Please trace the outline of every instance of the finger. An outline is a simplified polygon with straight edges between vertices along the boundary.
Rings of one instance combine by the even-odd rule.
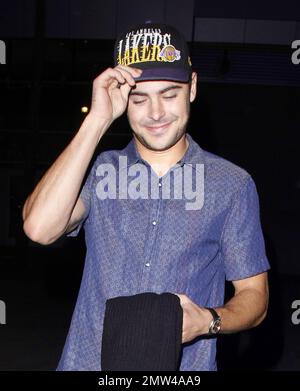
[[[182,305],[182,299],[181,294],[175,293],[173,294],[176,295],[178,297],[180,301],[180,305]]]
[[[142,71],[136,68],[131,68],[123,66],[117,66],[118,70],[122,73],[123,77],[125,78],[129,85],[134,86],[136,82],[134,78],[138,78],[142,73]]]
[[[136,86],[135,85],[135,81],[133,77],[130,73],[125,70],[121,69],[118,70],[122,73],[122,74],[128,84],[132,87]]]
[[[116,89],[114,88],[119,88],[120,84],[121,85],[119,81],[115,78],[114,80],[113,78],[109,86],[109,90]]]
[[[138,77],[142,74],[143,70],[135,67],[131,67],[122,65],[118,65],[117,68],[120,68],[131,74],[134,77]]]
[[[114,70],[114,77],[116,81],[117,79],[118,84],[122,84],[121,85],[127,82],[126,81],[126,80],[123,75],[119,70]]]
[[[114,79],[118,81],[121,84],[125,83],[126,81],[122,74],[119,70],[111,68],[108,68],[94,80],[93,84],[95,85],[93,86],[99,86],[106,87],[110,86],[112,82]]]
[[[124,99],[128,101],[130,90],[131,92],[132,87],[127,83],[124,84],[119,87],[120,89],[121,94]]]
[[[178,298],[179,297],[181,305],[184,306],[190,302],[190,301],[189,297],[185,294],[177,294]]]

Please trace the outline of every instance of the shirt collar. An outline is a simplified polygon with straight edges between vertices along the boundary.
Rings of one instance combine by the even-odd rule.
[[[203,151],[197,143],[193,139],[189,133],[186,133],[186,136],[189,143],[188,147],[183,157],[176,163],[183,165],[185,164],[200,163],[204,160],[202,159],[203,155]],[[122,154],[126,155],[127,157],[128,166],[140,162],[149,164],[143,160],[140,155],[136,147],[134,138],[132,138],[128,145],[123,149]]]

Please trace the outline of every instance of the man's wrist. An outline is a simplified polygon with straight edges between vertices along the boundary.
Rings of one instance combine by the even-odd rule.
[[[211,320],[208,329],[208,335],[216,335],[220,333],[222,320],[220,314],[213,308],[207,308],[209,307],[205,308],[210,312],[211,318]]]
[[[91,112],[86,116],[85,121],[90,131],[93,130],[98,134],[99,138],[100,139],[105,133],[111,125],[112,123],[113,122],[105,118],[103,118],[94,113]]]
[[[211,324],[213,320],[213,317],[210,311],[205,307],[201,307],[201,311],[200,315],[199,320],[200,325],[198,335],[200,336],[204,336],[209,334],[209,329]]]

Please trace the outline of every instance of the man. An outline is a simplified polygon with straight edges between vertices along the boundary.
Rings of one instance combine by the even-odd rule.
[[[202,149],[187,132],[190,107],[196,96],[197,74],[192,71],[187,45],[180,33],[170,26],[147,24],[132,29],[118,38],[115,47],[115,67],[107,69],[94,80],[91,109],[71,142],[46,173],[26,201],[23,210],[24,230],[31,239],[42,244],[50,244],[64,234],[75,236],[84,224],[87,249],[86,261],[79,295],[62,357],[59,364],[58,370],[100,370],[103,321],[106,300],[112,297],[138,294],[144,292],[172,292],[179,296],[183,312],[182,340],[183,348],[180,370],[216,370],[216,334],[220,333],[233,333],[256,326],[265,318],[268,305],[267,261],[260,223],[258,198],[254,182],[246,171],[227,161]],[[85,182],[84,177],[96,147],[115,119],[126,111],[134,137],[123,150],[106,151],[99,154]],[[224,285],[226,279],[233,282],[234,295],[224,306]],[[191,203],[191,193],[196,200]]]

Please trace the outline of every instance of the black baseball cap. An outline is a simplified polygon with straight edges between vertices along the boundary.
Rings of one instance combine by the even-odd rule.
[[[192,70],[188,46],[182,34],[173,27],[163,23],[144,23],[146,24],[137,25],[131,28],[119,35],[115,43],[114,52],[114,62],[115,66],[120,65],[132,66],[143,70],[142,75],[134,79],[137,81],[156,80],[169,80],[181,82],[188,82],[191,76]]]

